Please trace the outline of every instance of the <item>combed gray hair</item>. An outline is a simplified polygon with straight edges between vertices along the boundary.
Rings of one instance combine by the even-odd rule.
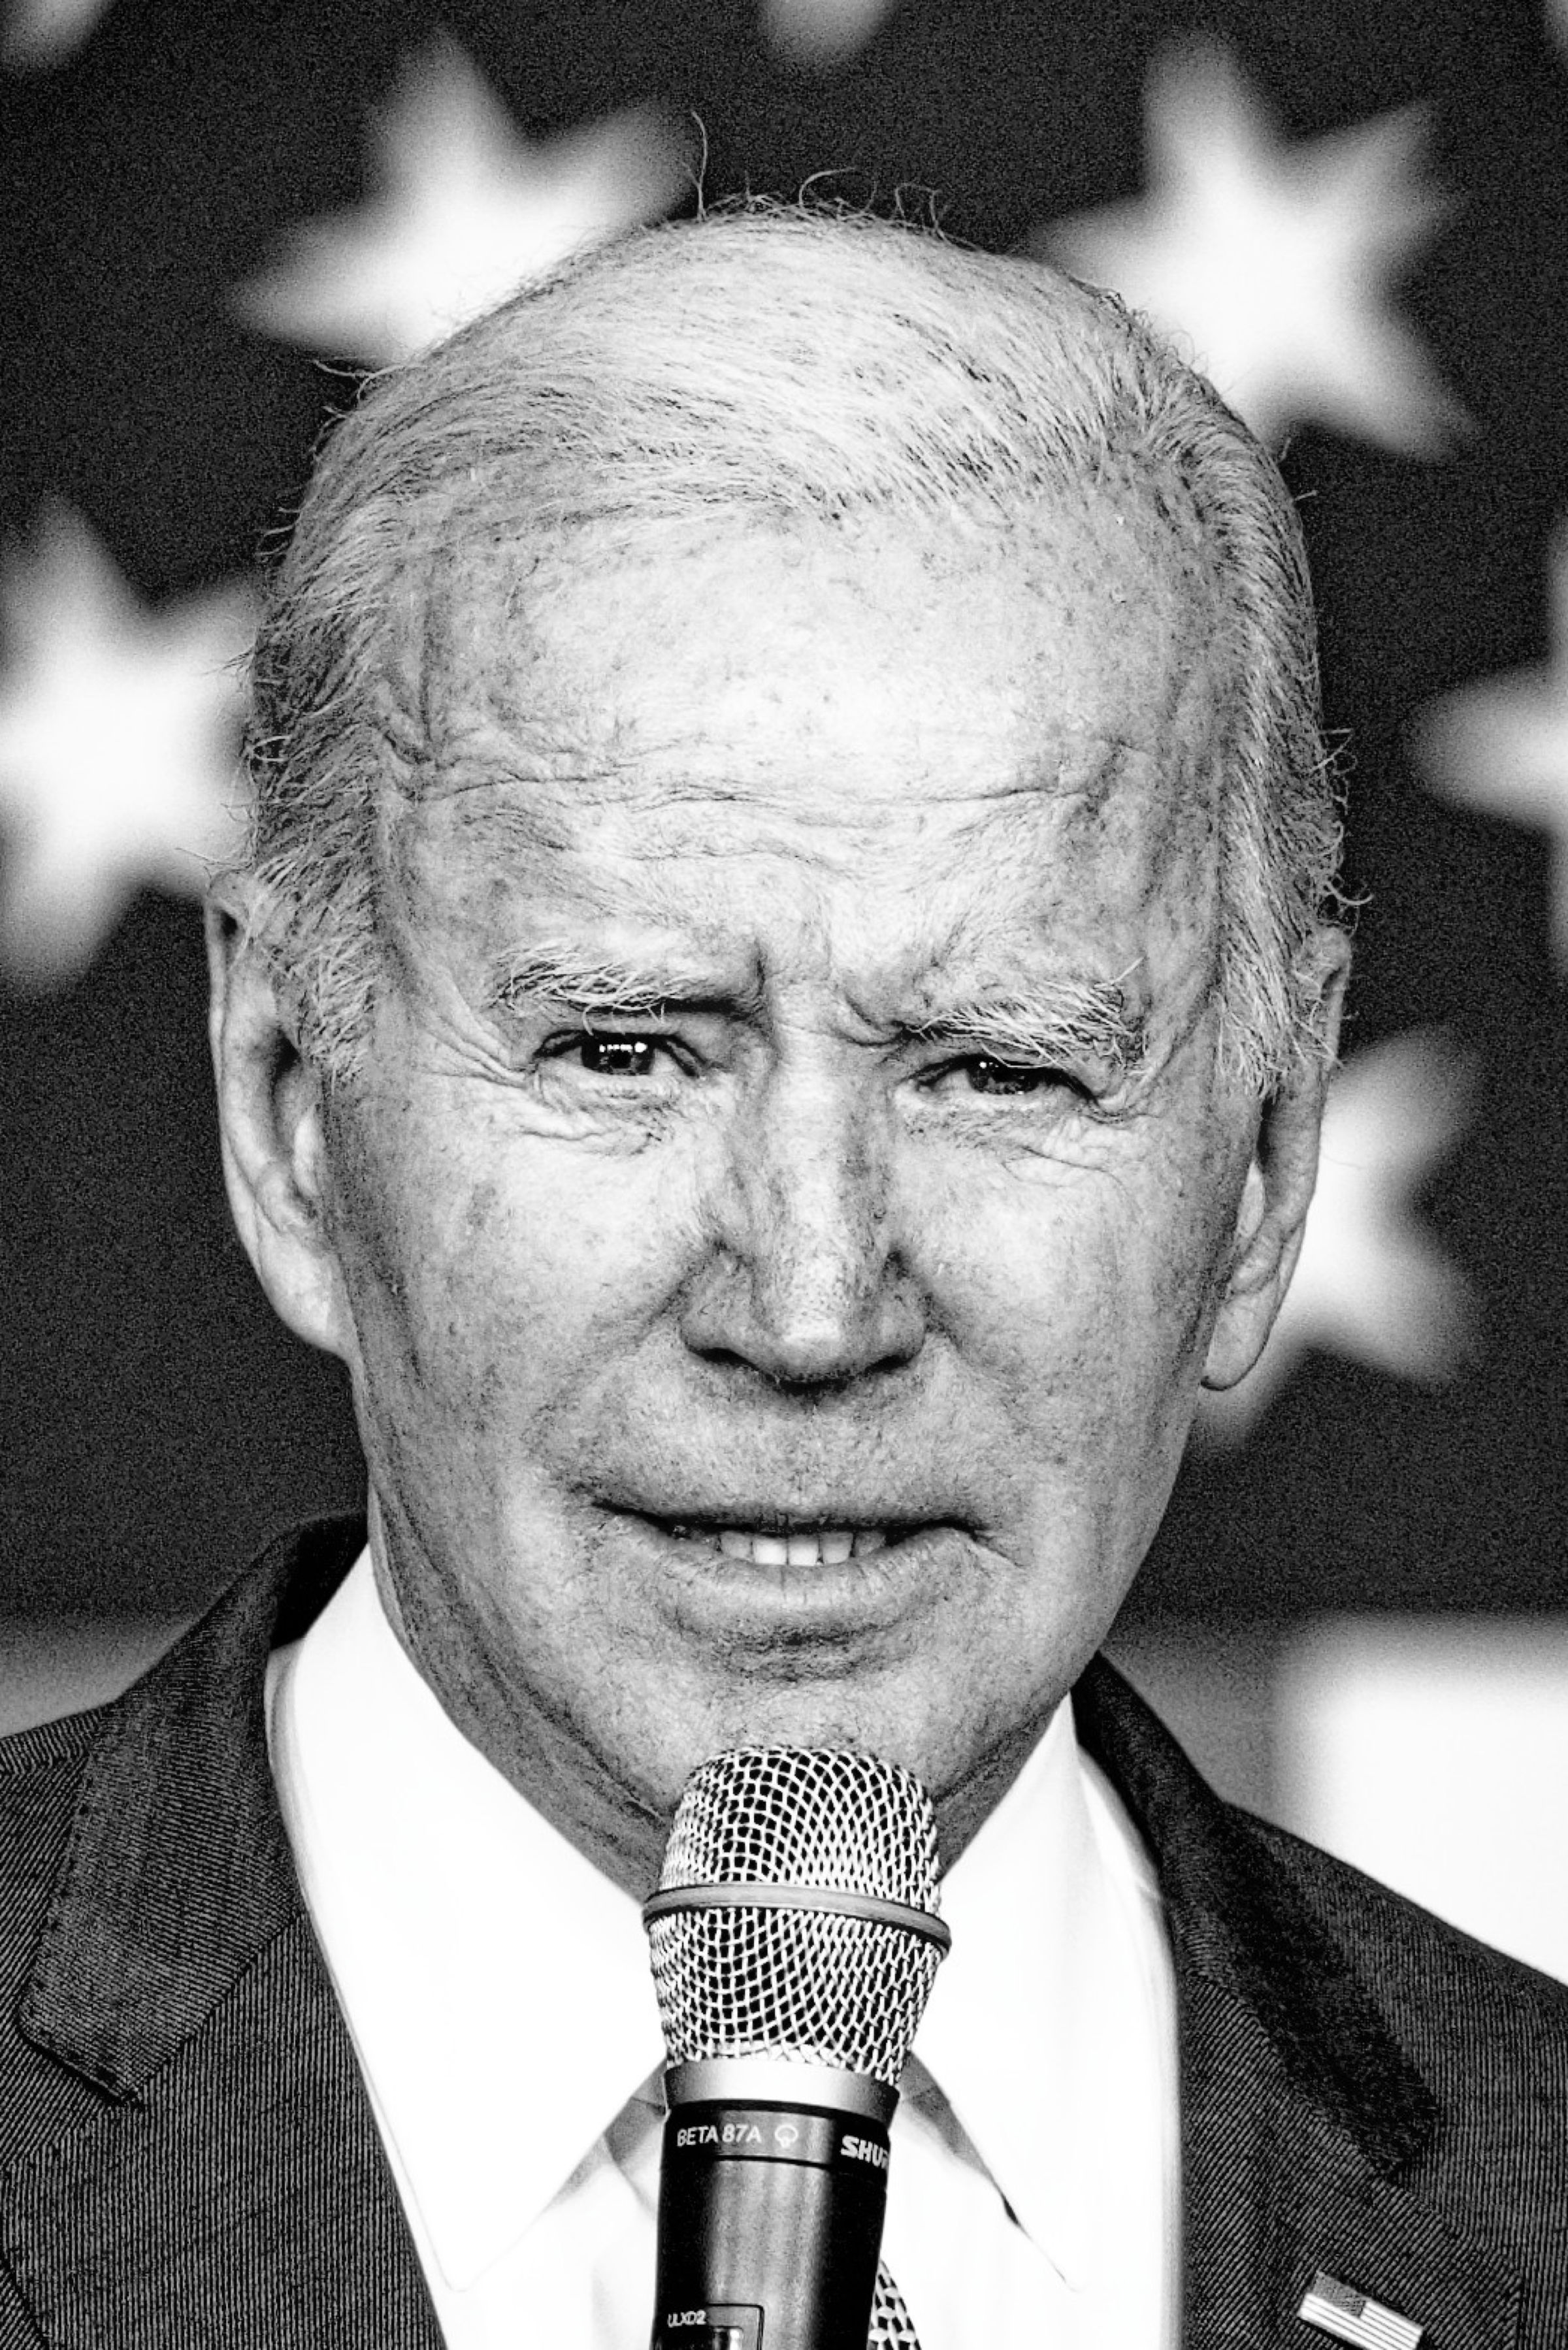
[[[1311,943],[1333,899],[1340,834],[1335,788],[1321,734],[1314,621],[1299,522],[1274,463],[1203,380],[1121,303],[1043,264],[976,254],[907,224],[797,207],[753,204],[631,234],[577,258],[413,361],[380,376],[328,438],[273,586],[253,663],[251,872],[260,885],[254,927],[296,1005],[306,1050],[334,1080],[357,1069],[379,982],[384,811],[394,793],[417,795],[422,766],[405,712],[394,726],[387,680],[394,636],[436,577],[480,543],[556,544],[581,525],[744,515],[803,521],[873,511],[941,524],[959,514],[1017,525],[1029,502],[1111,481],[1180,498],[1196,519],[1215,584],[1227,682],[1217,965],[1221,1051],[1231,1072],[1263,1091],[1322,1048]]]

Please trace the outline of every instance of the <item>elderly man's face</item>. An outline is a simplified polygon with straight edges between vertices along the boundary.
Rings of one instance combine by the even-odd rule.
[[[323,1174],[316,1303],[290,1315],[349,1358],[377,1504],[379,1571],[404,1638],[456,1720],[556,1819],[630,1881],[645,1880],[685,1774],[728,1742],[855,1742],[906,1762],[947,1804],[954,1841],[1104,1636],[1164,1507],[1210,1348],[1228,1377],[1261,1341],[1289,1234],[1260,1171],[1256,1111],[1216,1073],[1217,821],[1210,588],[1170,524],[1111,497],[1052,515],[1016,541],[884,525],[643,529],[617,549],[585,543],[532,577],[490,555],[421,635],[416,691],[431,752],[426,794],[394,847],[393,967],[361,1079],[330,1113]]]

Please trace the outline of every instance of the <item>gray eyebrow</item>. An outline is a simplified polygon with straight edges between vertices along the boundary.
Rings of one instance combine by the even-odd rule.
[[[1146,1033],[1144,1016],[1129,1013],[1124,991],[1117,983],[1061,979],[1031,986],[965,993],[927,1014],[897,1022],[896,1032],[907,1039],[1031,1062],[1084,1057],[1127,1076],[1142,1057]],[[763,989],[759,973],[741,991],[717,983],[711,969],[673,961],[646,965],[563,945],[540,945],[506,960],[493,993],[497,1003],[529,997],[552,1002],[588,1018],[654,1016],[671,1004],[752,1014],[762,1006]]]
[[[1025,989],[1012,988],[993,993],[980,992],[956,999],[917,1021],[901,1023],[904,1033],[923,1042],[961,1045],[1006,1057],[1033,1060],[1080,1056],[1108,1065],[1120,1075],[1130,1074],[1141,1059],[1147,1036],[1143,1014],[1129,1013],[1124,991],[1117,984],[1064,979]]]
[[[585,1014],[632,1015],[655,1014],[670,1003],[745,1009],[761,990],[753,983],[738,998],[732,990],[716,984],[712,970],[674,962],[643,965],[566,946],[544,945],[507,959],[494,991],[496,999],[510,1002],[525,995],[544,999]]]

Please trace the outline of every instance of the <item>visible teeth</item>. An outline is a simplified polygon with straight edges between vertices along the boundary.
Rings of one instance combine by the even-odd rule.
[[[720,1533],[720,1545],[724,1554],[761,1565],[779,1566],[788,1564],[790,1547],[787,1539],[759,1534],[753,1535],[740,1530],[725,1529]]]
[[[776,1535],[724,1527],[718,1534],[719,1548],[724,1555],[764,1566],[803,1566],[843,1564],[852,1555],[880,1548],[886,1544],[888,1536],[881,1530],[827,1530]]]

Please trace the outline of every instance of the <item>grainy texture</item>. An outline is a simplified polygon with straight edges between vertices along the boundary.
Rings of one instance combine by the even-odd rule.
[[[299,1900],[266,1766],[260,1698],[268,1647],[300,1632],[355,1555],[363,1529],[339,1521],[280,1543],[151,1674],[116,1703],[0,1745],[0,2350],[436,2350],[440,2338],[351,2054]],[[1298,2304],[1320,2267],[1425,2326],[1424,2350],[1559,2350],[1568,2336],[1568,1991],[1484,1950],[1321,1854],[1219,1802],[1126,1684],[1096,1664],[1075,1692],[1081,1739],[1114,1781],[1154,1853],[1166,1894],[1178,1983],[1186,2168],[1185,2350],[1311,2350]]]

